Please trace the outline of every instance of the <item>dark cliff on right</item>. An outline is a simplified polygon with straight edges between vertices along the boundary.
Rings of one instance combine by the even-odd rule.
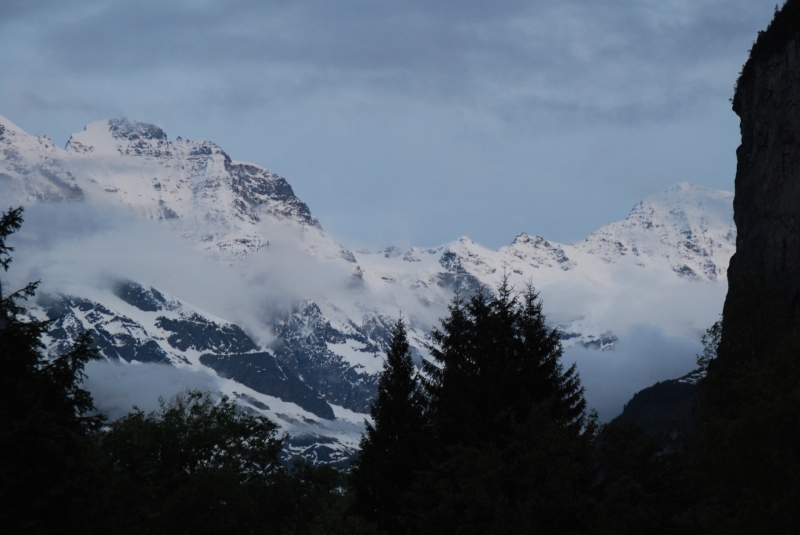
[[[696,489],[695,503],[682,518],[692,517],[700,533],[800,533],[800,0],[790,0],[777,12],[769,27],[758,36],[736,86],[732,107],[739,117],[742,141],[737,151],[738,164],[735,182],[734,219],[737,229],[736,251],[728,269],[729,287],[722,316],[722,334],[716,357],[709,362],[707,375],[699,384],[699,398],[694,410],[694,435],[689,473],[697,475],[689,486]]]
[[[723,348],[753,346],[752,336],[780,338],[800,323],[800,1],[790,0],[777,13],[766,31],[760,32],[737,83],[732,108],[740,118],[741,144],[737,151],[737,169],[735,181],[734,218],[738,233],[736,249],[728,271],[729,290],[724,309],[727,324],[723,334]],[[761,333],[746,333],[758,328]]]

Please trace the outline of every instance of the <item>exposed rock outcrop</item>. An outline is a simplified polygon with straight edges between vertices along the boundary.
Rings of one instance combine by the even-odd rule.
[[[760,33],[736,87],[732,109],[739,115],[742,141],[737,151],[738,162],[735,183],[734,218],[737,229],[736,252],[732,258],[728,272],[729,289],[724,312],[726,319],[746,316],[740,313],[742,308],[760,307],[772,317],[769,322],[777,335],[800,324],[800,15],[800,0],[790,0],[775,17],[767,30]],[[739,336],[743,326],[737,325],[723,335],[724,344]]]

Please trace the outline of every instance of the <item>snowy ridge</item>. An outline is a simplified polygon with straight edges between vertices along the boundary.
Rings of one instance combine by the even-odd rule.
[[[67,350],[81,333],[89,330],[96,346],[106,358],[121,365],[117,372],[124,375],[128,366],[144,363],[171,365],[186,372],[212,377],[217,389],[214,395],[235,400],[246,412],[267,416],[293,437],[288,446],[287,452],[330,463],[343,463],[353,455],[362,429],[364,416],[342,407],[328,405],[278,361],[269,349],[258,347],[239,327],[150,287],[146,288],[130,281],[122,281],[115,287],[113,295],[99,293],[91,299],[60,294],[39,296],[37,302],[28,308],[27,315],[32,319],[54,321],[51,330],[42,338],[49,354],[54,356]],[[223,374],[218,374],[209,362],[213,358],[224,358],[230,355],[251,357],[257,367],[246,371],[250,376],[261,374],[260,380],[242,382]],[[265,358],[272,366],[272,374],[265,373]],[[318,398],[309,402],[309,396]]]
[[[56,147],[48,137],[28,134],[0,115],[0,153],[3,157],[0,161],[0,193],[19,202],[64,201],[78,201],[84,199],[84,194],[75,177],[63,167],[57,156],[65,152]]]
[[[363,272],[363,278],[371,288],[390,286],[395,293],[410,291],[416,293],[421,300],[441,306],[449,300],[456,286],[469,292],[482,287],[495,288],[504,275],[518,290],[531,283],[547,297],[551,288],[584,286],[592,292],[615,292],[620,273],[631,271],[633,275],[659,273],[658,278],[664,284],[681,284],[680,280],[695,284],[724,282],[729,260],[735,249],[735,229],[732,216],[732,193],[681,183],[636,205],[627,219],[605,226],[581,242],[571,245],[558,244],[541,237],[520,233],[510,245],[496,250],[486,248],[465,237],[440,247],[427,249],[413,247],[407,250],[392,248],[377,253],[357,252],[355,257]],[[565,317],[551,309],[551,317],[562,331],[564,346],[578,345],[601,350],[613,349],[618,337],[603,319],[603,310]]]
[[[86,126],[85,130],[72,135],[64,150],[55,147],[48,138],[28,135],[0,115],[0,143],[3,147],[3,158],[0,162],[0,176],[12,186],[10,194],[20,203],[82,200],[86,194],[101,202],[116,202],[150,219],[169,220],[188,238],[208,249],[217,250],[232,256],[242,256],[268,246],[269,240],[257,226],[265,216],[292,222],[302,226],[318,228],[319,224],[306,205],[296,197],[286,180],[264,168],[251,164],[233,161],[222,149],[210,141],[168,140],[164,131],[154,125],[122,119],[95,122]]]

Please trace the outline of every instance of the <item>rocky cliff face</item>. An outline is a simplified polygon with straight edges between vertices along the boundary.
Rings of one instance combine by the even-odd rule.
[[[732,257],[728,271],[729,291],[725,306],[725,317],[736,317],[736,308],[753,307],[753,296],[757,296],[755,304],[770,298],[779,332],[788,329],[800,322],[800,19],[795,16],[800,2],[789,2],[775,18],[767,31],[761,32],[737,86],[732,107],[739,116],[742,141],[737,151],[738,162],[735,183],[734,218],[737,229],[736,254]],[[779,315],[775,308],[787,310]]]

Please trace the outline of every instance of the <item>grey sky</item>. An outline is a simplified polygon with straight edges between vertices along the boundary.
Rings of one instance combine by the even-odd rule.
[[[636,200],[684,180],[732,190],[739,124],[727,101],[751,43],[772,17],[774,0],[740,0],[380,1],[342,0],[254,1],[0,1],[0,112],[29,132],[47,134],[61,145],[87,122],[121,115],[159,124],[171,137],[208,138],[222,146],[233,158],[258,163],[286,177],[329,232],[348,245],[382,246],[398,242],[432,246],[465,234],[486,245],[499,247],[523,230],[563,242],[576,241],[601,225],[625,217]]]

